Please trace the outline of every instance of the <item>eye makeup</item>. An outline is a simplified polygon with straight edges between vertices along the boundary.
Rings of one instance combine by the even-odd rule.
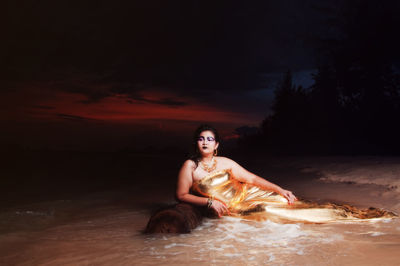
[[[203,136],[202,136],[198,137],[198,139],[199,143],[200,141],[204,141],[205,139],[210,142],[215,141],[215,139],[213,137],[209,136],[206,138]]]

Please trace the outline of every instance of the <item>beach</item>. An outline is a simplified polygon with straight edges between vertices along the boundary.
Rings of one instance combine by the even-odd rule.
[[[18,161],[31,166],[22,170],[10,165],[1,171],[9,178],[2,182],[8,185],[8,193],[2,200],[0,215],[0,265],[227,265],[382,265],[398,265],[400,242],[400,219],[393,219],[332,224],[280,224],[269,221],[257,222],[225,216],[220,219],[205,218],[201,225],[188,234],[144,235],[143,231],[152,213],[161,206],[175,203],[174,190],[178,170],[185,158],[180,155],[163,156],[151,154],[109,153],[100,154],[49,152],[38,156],[30,153]],[[282,156],[278,157],[268,156],[241,157],[237,156],[235,160],[248,170],[294,192],[298,197],[322,203],[329,202],[352,205],[361,208],[375,207],[400,214],[400,157],[352,156],[320,156],[316,157]],[[3,196],[6,190],[3,185]]]

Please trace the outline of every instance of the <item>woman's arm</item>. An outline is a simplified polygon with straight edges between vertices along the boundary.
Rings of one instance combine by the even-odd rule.
[[[207,200],[209,200],[205,197],[201,197],[190,194],[189,192],[193,182],[192,177],[192,171],[194,167],[194,162],[190,160],[186,160],[179,172],[176,192],[176,196],[178,200],[190,203],[197,205],[201,205],[203,206],[207,205]]]
[[[248,171],[233,160],[227,158],[230,162],[233,176],[238,180],[244,182],[254,185],[266,190],[273,191],[283,196],[287,199],[289,204],[291,204],[297,199],[293,194],[292,192],[284,189],[279,186],[260,177]]]

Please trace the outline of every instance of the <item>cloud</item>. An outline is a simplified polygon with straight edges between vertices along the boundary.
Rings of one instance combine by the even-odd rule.
[[[141,96],[135,96],[137,97],[131,96],[129,96],[129,99],[132,99],[136,101],[128,100],[127,101],[127,102],[132,103],[140,102],[156,104],[170,106],[185,106],[189,104],[186,102],[181,101],[172,99],[173,98],[164,98],[156,100],[147,99]]]
[[[68,114],[57,113],[59,114],[56,114],[56,116],[67,120],[76,121],[83,121],[98,120],[96,119],[80,116]]]
[[[310,63],[309,46],[301,46],[306,33],[311,32],[320,21],[310,21],[312,5],[319,1],[309,1],[305,4],[294,1],[285,1],[274,3],[268,1],[246,4],[220,3],[210,8],[208,4],[191,3],[179,4],[162,1],[130,1],[123,3],[116,1],[106,1],[95,9],[84,3],[71,3],[66,0],[60,0],[51,4],[49,1],[40,2],[21,13],[19,7],[10,6],[8,12],[10,22],[4,38],[7,56],[0,64],[6,64],[7,76],[28,79],[45,78],[54,73],[67,72],[107,73],[101,82],[126,82],[130,84],[145,83],[149,86],[164,87],[180,91],[191,90],[219,90],[228,92],[252,89],[258,87],[258,73],[302,67]],[[108,96],[101,91],[96,92],[87,93],[94,100]],[[42,17],[42,20],[31,20],[32,17]],[[134,91],[138,88],[130,87],[129,91]],[[299,9],[305,16],[299,16]],[[72,12],[75,18],[70,20]]]
[[[55,93],[59,91],[78,94],[86,96],[86,97],[78,102],[85,104],[94,104],[106,98],[117,97],[127,99],[127,102],[134,104],[144,104],[148,103],[173,107],[178,107],[187,106],[190,102],[180,100],[176,96],[175,90],[172,88],[158,88],[150,85],[140,84],[131,84],[124,82],[116,82],[104,81],[104,77],[100,76],[86,75],[81,73],[76,77],[69,78],[67,73],[62,80],[47,82],[35,85],[50,90],[51,90]]]
[[[38,105],[32,105],[31,107],[35,109],[39,109],[50,110],[52,110],[56,108],[52,106]]]

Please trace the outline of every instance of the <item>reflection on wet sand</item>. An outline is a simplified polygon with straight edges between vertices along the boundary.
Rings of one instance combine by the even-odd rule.
[[[173,191],[163,183],[151,186],[134,186],[111,190],[107,192],[89,193],[79,197],[66,197],[62,195],[56,200],[39,201],[35,203],[16,205],[0,211],[0,265],[195,265],[258,265],[262,264],[283,265],[398,265],[400,242],[400,219],[368,219],[362,222],[314,224],[296,223],[280,223],[269,220],[258,221],[226,216],[220,219],[204,219],[203,223],[189,234],[155,235],[146,235],[142,233],[156,204],[174,202]],[[330,165],[325,165],[319,158],[308,161],[291,159],[284,162],[281,157],[276,163],[270,162],[270,168],[266,169],[263,161],[259,172],[263,172],[282,178],[282,182],[298,195],[320,202],[338,202],[340,206],[354,206],[360,209],[372,206],[396,212],[400,211],[398,203],[398,191],[378,184],[331,182],[323,182],[318,179],[299,179],[306,174],[298,170],[308,166],[331,173],[335,170],[335,175],[339,177],[338,169],[348,174],[346,180],[352,177],[347,167],[361,169],[367,165],[369,170],[371,164],[351,158],[351,164],[338,162],[332,167],[332,158],[328,158]],[[381,166],[381,176],[386,174],[385,180],[389,182],[391,177],[398,167],[393,163],[387,172]],[[151,175],[134,177],[138,179],[151,179]],[[285,179],[285,176],[296,176],[297,180]],[[361,178],[358,170],[355,178]]]

